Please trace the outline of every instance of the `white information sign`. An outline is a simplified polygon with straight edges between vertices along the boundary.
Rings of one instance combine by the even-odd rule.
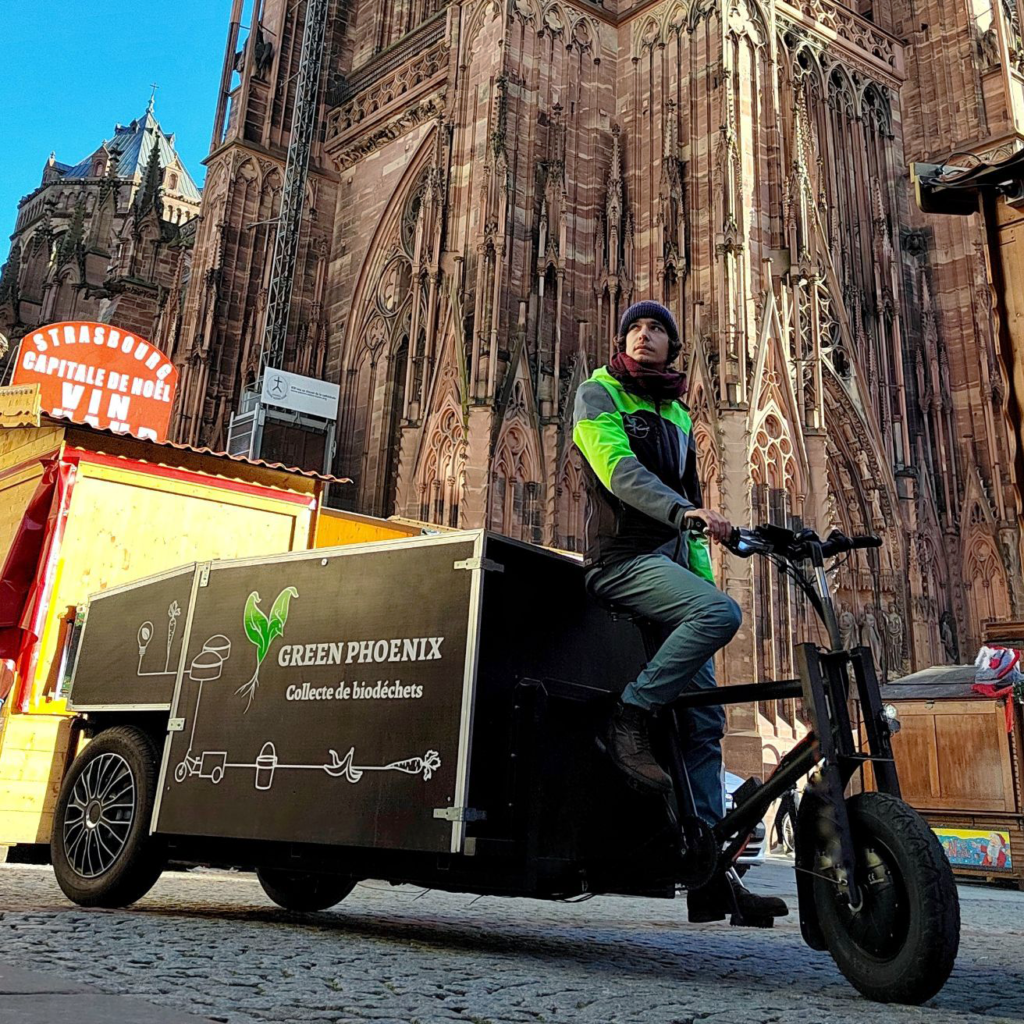
[[[337,419],[340,390],[338,385],[321,380],[300,375],[277,369],[269,369],[265,373],[261,397],[262,404],[269,405],[333,421]]]

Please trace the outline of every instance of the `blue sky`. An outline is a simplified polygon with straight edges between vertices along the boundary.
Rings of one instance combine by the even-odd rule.
[[[154,113],[164,130],[176,133],[176,149],[199,186],[206,172],[201,163],[208,151],[231,4],[229,0],[178,0],[173,4],[128,0],[37,0],[33,5],[17,0],[0,0],[0,263],[7,259],[19,199],[37,187],[50,150],[60,162],[76,163],[112,134],[115,122],[127,123],[144,113],[153,82],[158,83]]]

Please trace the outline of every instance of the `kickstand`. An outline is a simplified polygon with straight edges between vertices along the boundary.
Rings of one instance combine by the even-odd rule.
[[[734,867],[730,867],[724,874],[728,884],[729,900],[731,911],[729,922],[730,926],[761,928],[767,929],[774,927],[774,918],[770,916],[755,916],[744,914],[739,905],[737,894],[737,890],[745,888]]]

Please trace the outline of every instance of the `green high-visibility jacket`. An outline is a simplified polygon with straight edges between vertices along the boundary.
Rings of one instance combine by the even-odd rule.
[[[586,528],[586,564],[608,564],[656,551],[676,540],[685,513],[702,505],[691,419],[686,406],[680,401],[657,402],[628,390],[603,366],[578,388],[575,402],[573,438],[585,461],[592,500]],[[707,539],[688,532],[679,546],[679,560],[699,576],[714,582]]]

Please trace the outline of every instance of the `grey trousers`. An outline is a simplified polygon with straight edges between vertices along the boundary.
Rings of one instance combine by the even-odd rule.
[[[623,701],[650,711],[669,703],[688,689],[715,687],[713,655],[733,638],[743,618],[738,604],[710,583],[657,552],[589,571],[586,585],[600,601],[611,603],[665,627],[666,639],[640,675],[626,686],[622,694]],[[680,713],[685,745],[684,755],[698,814],[711,823],[724,816],[721,742],[725,728],[725,712],[720,705],[686,710]]]

